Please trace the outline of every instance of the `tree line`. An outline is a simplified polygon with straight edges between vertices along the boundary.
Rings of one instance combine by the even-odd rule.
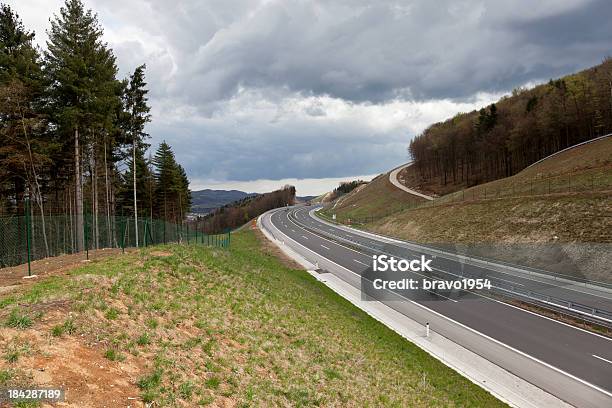
[[[564,148],[612,132],[612,58],[606,58],[600,65],[529,89],[515,89],[512,94],[485,108],[468,113],[460,113],[448,120],[432,125],[410,142],[408,149],[422,180],[439,180],[440,185],[457,184],[469,186],[512,175],[538,160]]]
[[[227,204],[206,215],[197,221],[198,226],[193,227],[202,229],[205,233],[220,233],[230,229],[236,228],[246,223],[250,220],[272,209],[294,204],[296,191],[294,186],[287,185],[280,189],[275,191],[241,199],[235,202]]]
[[[362,180],[352,180],[354,181],[341,182],[338,187],[336,187],[333,191],[336,195],[337,196],[344,194],[346,194],[350,192],[359,186],[363,184],[366,184],[366,182]]]
[[[93,214],[93,234],[99,234],[99,218],[106,218],[105,227],[110,229],[114,215],[154,217],[181,223],[190,207],[190,195],[187,176],[167,143],[162,143],[153,157],[147,157],[146,125],[151,119],[144,65],[138,66],[128,78],[119,79],[114,51],[102,40],[103,31],[94,12],[85,8],[81,0],[66,0],[65,4],[50,20],[46,50],[42,51],[34,43],[35,33],[26,29],[19,17],[8,5],[0,4],[0,215],[24,215],[26,199],[30,201],[32,214],[41,216],[44,234],[45,217],[61,214],[69,215],[73,221],[77,251],[83,249],[84,214]]]

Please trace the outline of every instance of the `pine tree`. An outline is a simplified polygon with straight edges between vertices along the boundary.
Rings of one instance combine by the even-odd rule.
[[[41,74],[38,51],[31,45],[35,34],[26,30],[16,13],[8,5],[0,5],[0,132],[2,139],[0,146],[0,180],[11,180],[1,186],[4,191],[3,195],[11,193],[19,205],[23,205],[23,201],[26,185],[25,180],[32,180],[31,171],[25,171],[35,163],[30,158],[26,146],[36,143],[32,129],[38,127],[39,117],[35,111],[37,103],[40,99],[41,81]],[[23,207],[18,210],[22,213]]]
[[[124,103],[126,114],[126,130],[132,143],[132,167],[133,186],[132,190],[133,194],[133,205],[135,228],[135,234],[136,246],[139,247],[138,226],[138,217],[137,192],[142,190],[137,188],[137,179],[138,173],[136,166],[138,162],[137,157],[137,150],[139,155],[143,156],[142,149],[147,149],[144,140],[148,135],[144,130],[145,124],[151,120],[150,109],[147,103],[147,93],[146,84],[144,75],[145,65],[140,65],[130,77],[129,84],[125,91],[124,98]]]
[[[171,220],[175,219],[175,206],[173,200],[173,196],[175,192],[175,187],[177,183],[177,167],[174,154],[169,146],[164,140],[158,148],[153,158],[153,163],[155,170],[156,189],[155,194],[156,202],[155,200],[156,214],[166,220]]]
[[[42,101],[42,75],[39,52],[33,45],[34,33],[25,29],[17,14],[7,5],[0,5],[0,132],[3,142],[0,146],[0,176],[13,179],[14,197],[19,207],[23,205],[24,181],[28,189],[28,198],[34,199],[40,211],[43,243],[45,247],[45,253],[49,255],[49,246],[47,240],[44,203],[41,175],[44,167],[52,162],[50,155],[54,147],[52,141],[45,137],[46,122],[40,112]],[[23,208],[18,208],[18,213],[23,213]]]
[[[182,222],[191,206],[191,194],[189,190],[189,182],[185,170],[177,162],[170,146],[165,141],[160,144],[152,161],[154,166],[156,186],[155,195],[155,213],[160,217],[168,221]]]
[[[153,176],[150,169],[148,161],[145,158],[142,149],[136,149],[136,163],[135,167],[131,158],[126,162],[128,169],[122,176],[121,189],[118,196],[118,203],[124,212],[133,213],[134,211],[133,191],[134,187],[134,180],[136,180],[136,188],[138,192],[138,198],[137,202],[138,208],[138,212],[142,214],[151,212],[150,205],[152,199],[151,195],[150,182]],[[134,177],[134,167],[136,170],[136,177]]]
[[[97,16],[90,10],[85,11],[83,4],[80,0],[66,0],[65,6],[60,9],[60,14],[51,21],[51,28],[48,32],[49,38],[47,45],[48,50],[45,54],[45,72],[48,83],[50,112],[60,134],[65,141],[65,147],[69,145],[68,140],[73,139],[76,211],[76,240],[78,252],[84,248],[83,197],[82,185],[81,148],[80,143],[82,137],[85,144],[92,142],[84,137],[94,133],[94,123],[99,121],[100,113],[108,110],[107,101],[114,96],[115,77],[117,70],[113,53],[101,40],[103,32],[97,20]]]

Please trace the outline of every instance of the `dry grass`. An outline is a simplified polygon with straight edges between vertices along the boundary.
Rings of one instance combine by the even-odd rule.
[[[49,278],[9,297],[0,298],[0,322],[7,322],[12,313],[16,325],[24,314],[30,321],[22,327],[3,327],[0,331],[1,348],[14,350],[17,356],[0,362],[0,384],[66,385],[70,406],[124,406],[153,401],[160,406],[419,406],[498,406],[503,405],[486,392],[371,318],[303,271],[284,266],[269,249],[263,248],[251,230],[234,235],[230,250],[174,245],[139,252],[75,269],[70,276]]]
[[[390,183],[389,178],[389,174],[385,173],[377,177],[366,185],[340,198],[335,206],[332,204],[326,208],[325,213],[329,215],[336,213],[344,218],[361,219],[368,217],[378,217],[385,216],[426,201],[419,197],[410,194],[397,188]]]

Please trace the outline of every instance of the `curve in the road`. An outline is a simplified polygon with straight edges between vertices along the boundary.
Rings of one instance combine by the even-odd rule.
[[[456,328],[445,329],[441,334],[527,380],[572,403],[582,406],[600,406],[612,403],[612,363],[612,342],[608,339],[540,316],[489,298],[463,293],[454,297],[454,302],[441,299],[432,299],[417,301],[420,305],[491,339],[535,360],[522,359],[514,352],[503,352],[476,335],[463,334],[458,337]],[[326,259],[345,270],[339,277],[357,287],[359,283],[359,275],[370,262],[371,256],[339,243],[341,237],[374,247],[389,248],[389,244],[373,238],[367,238],[309,217],[308,208],[302,210],[286,209],[272,213],[269,220],[275,228],[313,254],[321,254],[320,262]],[[413,313],[406,304],[401,307],[407,309],[401,313]],[[540,363],[549,368],[537,368]],[[559,370],[556,374],[548,369]],[[450,264],[443,269],[454,267]]]
[[[430,201],[433,200],[433,197],[426,195],[414,190],[407,187],[401,183],[398,179],[398,174],[404,169],[412,165],[414,163],[412,162],[409,163],[396,168],[389,173],[389,180],[391,184],[400,189],[408,193],[425,199]]]

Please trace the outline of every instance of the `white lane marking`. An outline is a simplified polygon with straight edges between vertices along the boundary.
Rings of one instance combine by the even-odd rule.
[[[596,358],[606,362],[612,364],[612,361],[606,359],[597,355],[593,354],[591,355]]]
[[[302,235],[303,238],[308,240],[309,238],[304,235]]]
[[[466,325],[414,301],[406,298],[412,304],[464,328],[493,342],[510,350],[560,373],[581,383],[607,395],[612,397],[612,393],[598,386],[588,382],[548,363],[502,342]],[[308,251],[309,251],[335,265],[355,275],[360,276],[359,274],[319,254],[287,236],[286,234],[276,228],[278,232]],[[397,294],[399,297],[404,297],[398,294]]]
[[[480,265],[474,265],[479,267],[507,275],[509,275],[514,278],[520,278],[534,282],[546,284],[555,288],[564,288],[568,290],[592,296],[610,300],[609,295],[593,293],[590,291],[584,291],[579,288],[574,286],[570,287],[553,283],[549,278],[540,278],[530,275],[517,276],[510,272],[502,270],[490,269]],[[420,246],[417,244],[403,241],[390,237],[361,230],[356,229],[349,226],[343,225],[341,226],[336,226],[338,229],[343,231],[350,230],[356,235],[363,237],[374,237],[382,242],[398,244],[402,245],[402,248],[409,248],[405,245]],[[316,208],[309,211],[308,214],[311,218],[317,217],[317,221],[324,225],[331,225],[329,222],[316,215]],[[456,260],[449,257],[454,254],[446,254],[442,251],[437,250],[433,248],[423,247],[422,251],[428,253],[427,250],[438,252],[440,252],[444,255],[437,255],[449,260]],[[498,264],[492,263],[495,265],[503,267],[508,265]]]
[[[330,248],[326,246],[321,244],[320,246],[328,250],[330,250]]]
[[[311,232],[310,233],[324,240],[329,242],[334,245],[347,249],[365,257],[369,258],[369,256],[363,253],[353,249],[331,240],[324,237],[324,236]],[[458,304],[459,301],[448,297],[439,293],[424,289],[428,292],[433,294],[437,296],[451,301]],[[289,222],[295,225],[297,228],[304,229],[304,228],[294,222],[292,219],[288,218]],[[415,274],[427,278],[427,276],[416,272],[412,272]],[[329,249],[323,245],[320,246]],[[398,294],[401,298],[403,296]]]
[[[353,260],[353,261],[362,265],[369,267],[370,265],[367,264],[358,260],[354,259]]]
[[[543,319],[565,326],[572,329],[577,330],[590,335],[598,337],[607,341],[611,341],[612,343],[612,338],[607,337],[591,331],[586,330],[552,318],[531,311],[508,303],[503,302],[475,292],[467,291],[476,295],[487,299],[503,305],[534,316]],[[364,254],[351,248],[343,247],[362,255]],[[416,252],[414,249],[402,247],[402,248],[407,249],[412,252]],[[391,240],[396,242],[394,243],[402,243],[401,241]],[[374,242],[383,242],[385,241],[380,241],[374,240]],[[446,271],[442,271],[446,273],[451,273]],[[336,245],[342,245],[336,243]],[[379,237],[380,238],[386,238],[384,237]]]
[[[291,229],[291,231],[295,233],[296,232],[295,229]]]

